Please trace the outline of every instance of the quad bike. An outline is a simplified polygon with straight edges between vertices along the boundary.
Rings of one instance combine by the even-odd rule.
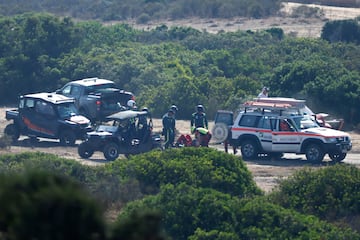
[[[95,151],[99,151],[103,152],[105,159],[111,161],[117,159],[120,154],[124,154],[126,156],[147,152],[156,149],[161,149],[160,135],[153,135],[152,130],[153,126],[151,117],[147,111],[140,111],[126,110],[108,116],[107,119],[110,124],[106,125],[99,125],[95,131],[87,133],[87,139],[78,146],[78,153],[81,157],[86,159],[91,157]]]

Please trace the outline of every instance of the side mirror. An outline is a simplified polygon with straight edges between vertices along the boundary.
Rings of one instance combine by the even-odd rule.
[[[58,89],[54,92],[57,94],[61,94],[61,89]]]

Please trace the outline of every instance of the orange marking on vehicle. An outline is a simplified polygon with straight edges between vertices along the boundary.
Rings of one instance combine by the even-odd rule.
[[[36,131],[50,135],[54,135],[54,132],[48,130],[40,127],[32,123],[28,118],[24,117],[23,116],[23,121],[28,128],[32,130]]]

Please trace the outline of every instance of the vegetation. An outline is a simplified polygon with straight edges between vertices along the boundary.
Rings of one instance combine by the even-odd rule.
[[[290,208],[305,214],[315,215],[322,219],[334,222],[341,222],[347,219],[350,224],[359,231],[360,209],[360,170],[354,166],[340,165],[333,166],[318,170],[305,169],[296,173],[287,179],[282,181],[277,191],[273,192],[270,197],[271,201],[280,205],[286,208]]]
[[[263,85],[271,87],[270,96],[295,97],[306,99],[313,110],[330,113],[345,119],[347,123],[356,126],[360,120],[360,112],[356,111],[360,95],[359,56],[359,46],[356,41],[336,42],[319,39],[299,39],[285,36],[281,29],[274,28],[257,32],[241,32],[212,34],[189,28],[160,26],[150,31],[142,31],[136,30],[127,25],[117,24],[106,27],[94,21],[75,23],[69,18],[57,18],[51,15],[27,14],[0,18],[0,67],[2,74],[0,78],[0,86],[1,104],[15,103],[19,94],[54,90],[71,80],[97,76],[113,80],[121,87],[136,93],[138,105],[149,107],[155,117],[161,117],[171,103],[175,103],[180,109],[177,116],[180,120],[189,118],[196,104],[203,103],[210,119],[218,109],[237,110],[241,103],[256,96]],[[328,27],[323,37],[337,35],[338,27]]]
[[[264,17],[275,14],[280,8],[281,0],[220,0],[179,0],[175,1],[171,0],[126,0],[118,1],[114,0],[102,1],[81,0],[77,1],[61,0],[56,2],[49,0],[23,0],[11,2],[4,0],[0,0],[0,14],[5,15],[10,15],[19,14],[27,12],[47,12],[62,16],[69,16],[79,19],[97,19],[105,21],[132,19],[136,19],[139,21],[158,19],[173,19],[193,17],[210,18],[230,18],[236,16],[253,17],[257,18]]]
[[[157,151],[135,156],[129,159],[121,159],[103,166],[88,167],[71,160],[62,159],[50,154],[37,153],[9,154],[0,156],[0,212],[0,235],[12,239],[32,238],[43,239],[54,239],[56,234],[62,239],[71,234],[82,239],[156,239],[235,239],[360,239],[360,234],[350,229],[356,229],[359,206],[359,183],[360,169],[345,165],[336,165],[317,170],[303,170],[281,183],[279,189],[268,195],[263,195],[256,186],[243,161],[237,157],[211,149],[182,148],[177,150]],[[115,223],[104,221],[103,208],[121,211]]]

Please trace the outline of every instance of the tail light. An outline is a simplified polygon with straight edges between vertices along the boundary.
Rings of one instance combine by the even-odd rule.
[[[99,111],[101,106],[101,101],[99,100],[96,101],[97,111]]]

